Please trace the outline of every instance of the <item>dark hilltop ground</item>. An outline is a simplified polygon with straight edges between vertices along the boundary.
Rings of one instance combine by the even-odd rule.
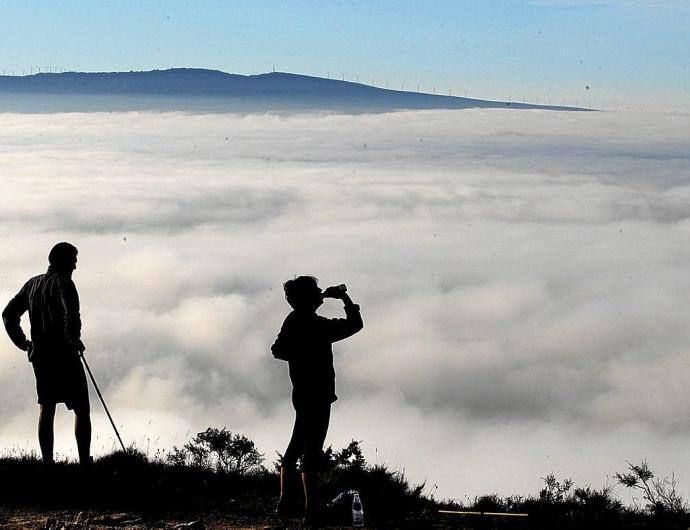
[[[0,529],[80,530],[113,528],[126,529],[150,529],[301,528],[298,517],[283,525],[272,515],[278,490],[276,464],[266,467],[264,458],[247,437],[222,429],[208,428],[184,446],[151,458],[133,448],[126,452],[118,451],[98,458],[90,469],[82,469],[74,462],[61,462],[45,467],[34,454],[11,454],[0,459]],[[349,528],[352,524],[352,501],[347,492],[357,490],[360,494],[364,510],[365,528],[438,529],[683,529],[690,527],[690,517],[685,502],[677,492],[675,478],[656,478],[646,463],[638,465],[628,464],[627,472],[614,474],[620,486],[636,489],[641,500],[636,507],[625,507],[611,489],[596,490],[589,487],[577,487],[569,480],[546,475],[542,491],[530,497],[487,495],[463,502],[435,499],[431,486],[411,484],[401,471],[392,471],[381,465],[367,464],[357,442],[340,450],[326,449],[320,482],[325,502],[344,492],[340,502],[332,503],[324,509],[323,528]],[[302,499],[297,498],[295,504],[296,510]]]
[[[75,112],[151,110],[158,111],[213,112],[309,112],[318,111],[352,113],[388,112],[398,110],[431,109],[504,108],[554,110],[585,110],[573,107],[494,101],[402,90],[388,89],[357,82],[278,72],[246,76],[205,69],[175,68],[176,69],[130,72],[75,72],[45,73],[17,76],[0,76],[0,112]]]

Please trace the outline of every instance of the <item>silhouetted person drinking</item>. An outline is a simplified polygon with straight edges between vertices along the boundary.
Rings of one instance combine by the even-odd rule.
[[[301,459],[302,480],[305,498],[305,522],[312,523],[317,513],[316,484],[323,446],[329,425],[331,404],[336,401],[332,343],[346,338],[360,331],[363,327],[359,306],[353,303],[347,293],[344,285],[329,287],[323,292],[318,286],[317,279],[309,276],[300,276],[284,283],[285,297],[293,309],[286,318],[272,348],[273,357],[288,362],[290,378],[293,386],[292,401],[296,414],[292,436],[283,457],[280,472],[280,483],[281,491],[277,509],[278,516],[282,518],[288,515],[291,492],[292,477],[297,461]],[[331,319],[318,315],[316,311],[326,297],[343,300],[346,318]]]
[[[78,250],[73,245],[63,242],[55,245],[49,253],[49,267],[46,273],[31,278],[8,304],[2,314],[4,325],[9,336],[16,346],[27,353],[34,370],[39,406],[38,437],[44,463],[53,463],[54,419],[56,404],[63,403],[75,413],[75,433],[80,461],[83,465],[91,463],[90,453],[91,433],[90,408],[87,384],[80,356],[85,348],[81,340],[81,325],[78,294],[71,276],[76,267]],[[21,315],[28,310],[31,329],[31,341],[27,340],[20,324]]]

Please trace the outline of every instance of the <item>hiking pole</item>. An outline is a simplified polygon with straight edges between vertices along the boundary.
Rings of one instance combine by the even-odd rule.
[[[125,454],[127,451],[107,406],[90,368],[84,356],[84,352],[80,352],[80,357],[89,375],[98,396],[101,402],[109,420],[114,430],[118,440]]]

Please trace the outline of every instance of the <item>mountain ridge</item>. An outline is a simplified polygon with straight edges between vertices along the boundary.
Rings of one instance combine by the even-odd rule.
[[[0,110],[12,110],[13,104],[20,110],[31,110],[33,100],[37,109],[49,102],[45,99],[63,97],[63,101],[51,100],[52,104],[74,110],[81,106],[96,106],[95,110],[121,110],[113,107],[128,107],[126,99],[132,99],[129,106],[133,109],[148,108],[167,110],[237,110],[245,106],[251,110],[309,109],[338,110],[374,110],[494,108],[542,109],[549,110],[584,110],[570,107],[494,101],[389,89],[349,81],[282,72],[273,72],[247,76],[200,68],[174,68],[163,70],[116,72],[79,72],[39,73],[21,76],[0,76]]]

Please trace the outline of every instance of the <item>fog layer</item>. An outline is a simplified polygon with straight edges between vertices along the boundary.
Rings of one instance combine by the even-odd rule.
[[[87,354],[125,439],[152,453],[167,450],[208,426],[224,426],[252,437],[270,460],[286,445],[292,421],[286,365],[270,357],[270,346],[288,309],[280,284],[296,274],[315,274],[323,285],[345,283],[363,311],[365,331],[335,346],[339,396],[327,442],[341,447],[351,439],[362,440],[368,459],[406,470],[411,479],[439,485],[439,496],[537,492],[541,477],[552,471],[598,487],[628,460],[647,458],[661,473],[675,470],[685,491],[690,483],[686,446],[690,430],[689,406],[690,282],[690,130],[685,116],[502,110],[408,111],[373,115],[207,115],[174,113],[0,114],[1,228],[0,303],[4,304],[30,276],[43,272],[51,244],[67,239],[81,250],[74,278],[81,296]],[[0,341],[0,444],[35,449],[35,392],[29,363],[7,338]],[[94,395],[95,452],[111,450],[114,439]],[[58,414],[58,452],[74,455],[70,420]],[[338,303],[327,302],[323,314],[340,315]]]

